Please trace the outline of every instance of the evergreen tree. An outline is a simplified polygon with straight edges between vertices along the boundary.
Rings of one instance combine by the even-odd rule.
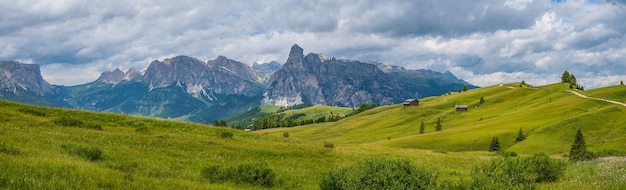
[[[520,128],[518,135],[516,139],[516,142],[519,142],[525,140],[526,137],[523,132],[522,128]]]
[[[468,89],[467,85],[464,85],[463,90],[463,91],[467,91]]]
[[[623,79],[621,82],[620,80],[620,85],[624,85]]]
[[[580,129],[579,129],[576,134],[574,142],[571,147],[569,157],[570,160],[574,161],[578,161],[589,160],[594,158],[594,156],[593,152],[591,152],[587,151],[585,142],[584,137]]]
[[[439,131],[443,130],[442,129],[442,127],[441,122],[439,117],[436,124],[436,129],[434,130]]]
[[[485,102],[484,97],[481,97],[479,103],[479,104],[483,104]]]
[[[570,84],[574,85],[572,86],[577,86],[577,82],[576,78],[574,74],[571,74],[570,77],[570,81],[569,79]]]
[[[570,82],[570,75],[568,71],[565,71],[562,75],[561,79],[563,80],[560,82],[565,83]]]
[[[493,137],[492,140],[489,150],[489,151],[493,152],[500,151],[500,143],[498,138],[497,137]]]
[[[423,121],[422,121],[420,126],[419,133],[420,134],[424,134],[425,126]]]

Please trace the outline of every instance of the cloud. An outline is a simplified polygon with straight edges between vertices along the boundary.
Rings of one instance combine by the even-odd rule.
[[[626,25],[626,4],[621,1],[590,1],[488,0],[434,1],[421,0],[411,1],[374,1],[340,2],[324,0],[312,1],[202,1],[198,0],[168,1],[102,1],[70,0],[52,2],[21,0],[0,3],[0,60],[24,60],[42,65],[42,72],[46,80],[54,84],[74,85],[96,80],[100,72],[117,68],[125,70],[131,67],[145,69],[150,61],[184,54],[205,60],[221,55],[250,64],[255,62],[286,61],[290,45],[297,43],[308,52],[322,53],[339,58],[380,62],[415,69],[449,70],[459,77],[481,86],[523,80],[538,85],[558,82],[558,76],[565,70],[575,73],[586,88],[619,82],[626,73]]]

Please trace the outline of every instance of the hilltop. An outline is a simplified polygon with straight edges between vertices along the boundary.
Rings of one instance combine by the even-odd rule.
[[[332,141],[337,143],[378,145],[387,147],[425,149],[440,151],[486,151],[493,136],[501,139],[504,147],[509,151],[525,154],[540,152],[559,156],[568,153],[574,133],[580,128],[588,137],[588,148],[600,152],[609,152],[619,155],[626,155],[626,136],[622,135],[626,132],[625,106],[592,99],[581,98],[570,92],[567,84],[562,83],[536,87],[520,87],[519,83],[491,86],[443,96],[424,98],[417,107],[404,107],[400,105],[383,106],[333,123],[325,123],[301,127],[266,130],[261,133],[279,134],[287,131],[294,137],[317,141]],[[591,96],[604,97],[623,102],[626,86],[616,86],[578,92]],[[514,142],[521,127],[528,139],[520,142]],[[460,104],[469,105],[469,112],[457,112],[453,107]],[[437,119],[441,120],[443,131],[434,132]],[[423,121],[425,125],[425,134],[419,134],[419,128]],[[480,104],[481,96],[486,101]]]

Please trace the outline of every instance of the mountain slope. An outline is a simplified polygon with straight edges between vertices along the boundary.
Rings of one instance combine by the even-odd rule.
[[[600,101],[581,98],[569,92],[567,84],[557,84],[533,88],[519,88],[519,83],[505,86],[494,86],[472,90],[462,93],[445,96],[425,98],[421,100],[419,107],[404,107],[400,105],[393,105],[376,108],[334,123],[321,124],[287,129],[278,129],[263,131],[279,134],[286,130],[294,137],[323,141],[353,144],[371,144],[394,147],[428,149],[442,151],[474,151],[487,150],[492,137],[498,137],[506,150],[521,153],[543,152],[554,155],[562,155],[568,153],[576,130],[581,129],[585,135],[588,147],[593,151],[626,153],[626,140],[626,119],[624,115],[626,107]],[[470,105],[470,112],[456,112],[453,107],[458,104]],[[514,142],[521,127],[528,139],[518,143]],[[443,131],[436,133],[434,129],[438,118],[442,121]],[[421,122],[425,123],[425,134],[418,134]],[[585,92],[591,94],[597,91],[601,92],[606,90],[601,88]],[[619,91],[626,92],[626,87],[621,86]],[[482,104],[478,104],[481,97],[486,101]]]
[[[52,106],[56,107],[61,106],[68,106],[61,102],[57,102],[54,98],[56,94],[55,89],[57,87],[50,84],[42,78],[39,65],[33,64],[25,64],[14,61],[0,61],[0,98],[2,99],[25,103],[39,105]]]
[[[379,104],[383,105],[402,102],[406,99],[431,96],[461,89],[466,85],[470,88],[476,88],[461,80],[447,76],[441,73],[423,70],[409,70],[399,67],[348,60],[341,60],[328,57],[322,54],[311,53],[304,56],[303,49],[296,44],[292,46],[288,59],[281,69],[273,74],[269,80],[269,86],[262,104],[271,105],[290,106],[303,103],[332,105],[353,107],[365,103]]]
[[[117,69],[111,72],[104,72],[98,80],[91,83],[63,88],[60,93],[64,100],[74,107],[82,109],[166,118],[174,118],[204,123],[223,118],[236,113],[242,112],[259,105],[263,88],[262,84],[254,72],[248,67],[242,63],[231,60],[221,56],[214,60],[209,60],[209,64],[188,56],[178,56],[164,61],[153,61],[143,75],[132,68],[125,73]]]

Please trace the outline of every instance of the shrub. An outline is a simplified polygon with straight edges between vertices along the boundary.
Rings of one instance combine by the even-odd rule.
[[[15,156],[21,154],[21,151],[17,148],[4,144],[5,143],[0,143],[0,153],[4,153],[6,154]]]
[[[493,152],[500,151],[501,148],[499,140],[497,137],[493,137],[490,145],[489,151]]]
[[[217,182],[223,182],[226,178],[227,180],[228,175],[224,173],[224,171],[220,166],[216,165],[212,165],[204,168],[201,172],[202,177],[203,177],[214,183]]]
[[[566,167],[566,163],[560,160],[555,159],[551,159],[550,157],[542,153],[538,153],[540,154],[535,154],[530,157],[526,159],[531,169],[537,176],[535,182],[554,182],[558,180],[558,179],[563,173]]]
[[[327,148],[334,148],[334,143],[330,142],[326,141],[328,142],[324,142],[324,147]]]
[[[29,108],[19,108],[18,110],[19,112],[29,114],[34,116],[45,117],[47,116],[47,113],[36,110]]]
[[[283,135],[283,137],[288,138],[289,137],[289,133],[288,132],[284,132]]]
[[[219,182],[223,182],[229,180],[235,183],[244,183],[266,187],[270,187],[274,185],[275,175],[272,169],[269,168],[266,163],[258,163],[254,164],[245,164],[239,165],[235,167],[224,168],[218,165],[213,165],[205,167],[201,172],[202,177],[203,177],[214,183]]]
[[[101,160],[103,152],[103,151],[96,147],[77,146],[65,145],[64,144],[63,148],[69,151],[70,154],[79,156],[86,159],[90,161],[96,161]]]
[[[542,182],[555,182],[562,175],[566,167],[566,163],[560,160],[550,158],[546,155],[542,153],[539,153],[526,158],[510,157],[499,157],[492,159],[490,163],[481,165],[475,168],[472,173],[472,181],[471,183],[472,189],[535,189],[535,183]]]
[[[408,189],[427,189],[436,187],[436,177],[430,172],[414,166],[407,160],[394,160],[382,158],[368,158],[368,159],[349,166],[332,169],[324,176],[320,184],[320,189]]]
[[[218,131],[218,136],[224,139],[229,138],[233,138],[234,134],[230,131],[220,131],[219,133]]]
[[[101,125],[92,123],[86,123],[82,121],[75,118],[66,116],[61,116],[63,117],[58,118],[53,121],[53,124],[62,126],[67,127],[73,127],[91,129],[98,130],[102,130],[102,129]]]
[[[85,124],[84,123],[83,121],[70,117],[64,116],[59,118],[58,118],[53,121],[54,124],[57,125],[68,127],[78,127]]]
[[[143,125],[140,126],[136,127],[135,130],[138,133],[146,134],[150,134],[150,132],[147,126]]]

